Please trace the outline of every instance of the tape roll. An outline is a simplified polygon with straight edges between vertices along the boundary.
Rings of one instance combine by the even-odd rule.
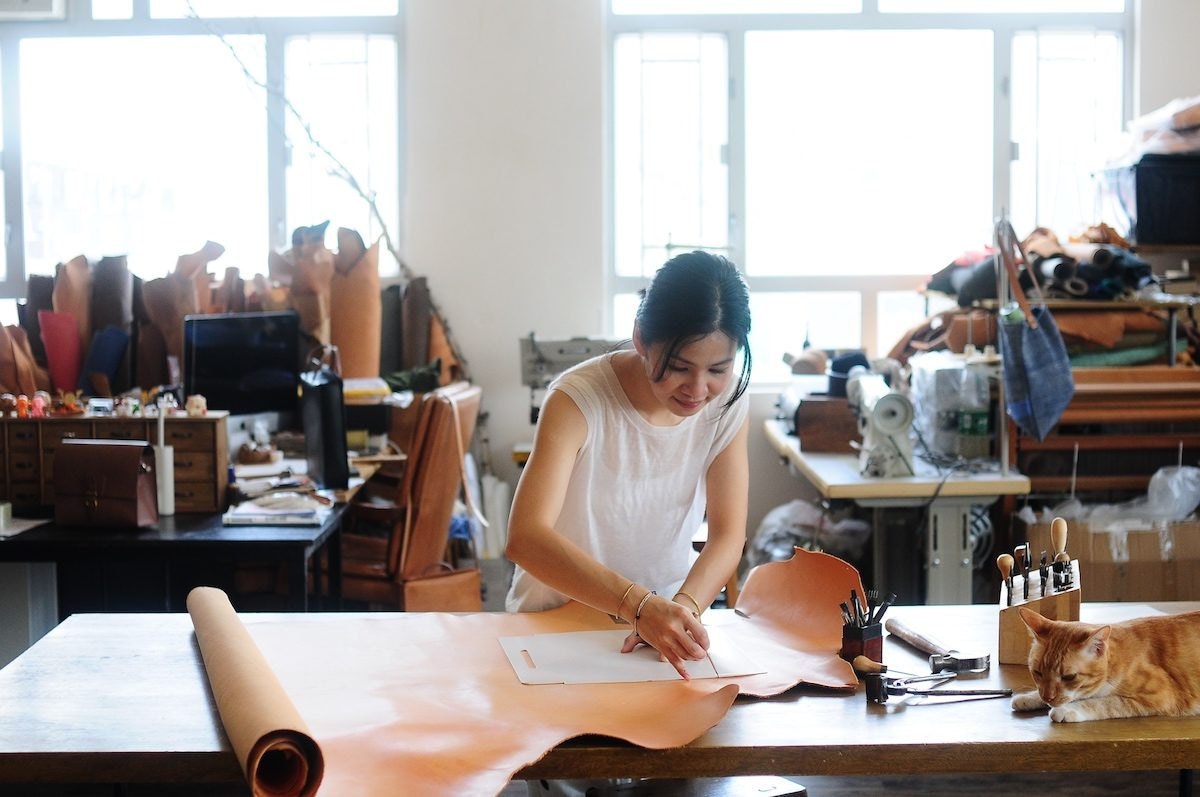
[[[1080,297],[1088,295],[1089,289],[1088,282],[1079,277],[1075,276],[1061,282],[1061,288],[1066,292],[1072,296]]]

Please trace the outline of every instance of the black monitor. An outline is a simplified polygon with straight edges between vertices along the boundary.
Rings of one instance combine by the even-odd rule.
[[[184,320],[183,381],[185,395],[203,394],[210,410],[226,410],[233,416],[262,416],[270,432],[296,427],[298,420],[298,389],[301,366],[301,339],[298,313],[290,310],[196,315],[186,315]]]

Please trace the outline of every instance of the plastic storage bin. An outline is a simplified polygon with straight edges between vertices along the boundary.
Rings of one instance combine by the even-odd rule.
[[[1160,155],[1146,154],[1135,164],[1107,169],[1103,172],[1102,193],[1105,217],[1110,217],[1131,243],[1142,245],[1185,245],[1200,244],[1200,155]]]

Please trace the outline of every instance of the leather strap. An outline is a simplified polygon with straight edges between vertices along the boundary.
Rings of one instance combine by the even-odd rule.
[[[1028,261],[1010,222],[1005,218],[1001,218],[996,225],[996,236],[997,255],[1002,262],[1006,273],[1009,291],[1023,312],[1025,320],[1031,329],[1037,329],[1037,322],[1031,309],[1030,303],[1020,283],[1020,264],[1027,264]],[[1026,267],[1026,270],[1039,297],[1043,294],[1034,269]],[[1019,258],[1013,256],[1019,254]]]
[[[454,426],[461,483],[465,502],[468,509],[483,528],[489,528],[489,523],[475,503],[469,485],[469,480],[465,466],[465,444],[463,439],[457,400],[452,395],[447,397],[454,420]]]

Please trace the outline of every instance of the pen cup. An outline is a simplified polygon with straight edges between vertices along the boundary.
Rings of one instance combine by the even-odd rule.
[[[851,663],[858,655],[863,655],[874,661],[882,663],[883,653],[883,641],[882,626],[879,622],[865,626],[843,625],[842,646],[838,656]]]

